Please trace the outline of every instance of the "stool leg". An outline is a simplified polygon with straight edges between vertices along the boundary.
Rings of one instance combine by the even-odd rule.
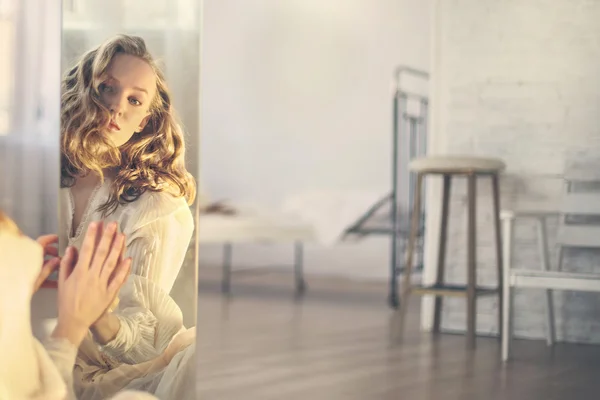
[[[438,253],[436,282],[436,286],[441,286],[444,282],[447,242],[447,236],[449,213],[450,194],[451,186],[451,175],[443,175],[443,191],[441,217],[441,222]],[[443,296],[435,296],[435,298],[433,332],[440,332],[442,306]]]
[[[498,174],[492,174],[492,186],[493,206],[494,220],[495,240],[497,264],[498,297],[498,334],[500,338],[503,331],[503,303],[503,268],[502,239],[500,220],[500,201],[499,178]]]
[[[411,293],[411,278],[414,261],[414,256],[419,228],[421,217],[421,199],[424,176],[422,173],[417,173],[415,192],[411,223],[405,268],[404,273],[402,289],[400,294],[401,298],[400,305],[400,315],[399,322],[401,331],[404,329],[406,315],[408,310],[409,300]]]
[[[510,278],[511,272],[511,264],[513,228],[513,219],[507,219],[503,221],[503,273],[502,302],[503,318],[501,340],[501,353],[503,361],[507,361],[509,356],[512,332],[512,323],[511,319],[512,313],[512,298],[513,298]]]
[[[476,316],[476,182],[477,176],[472,173],[467,176],[468,182],[468,219],[467,236],[468,240],[467,247],[467,266],[468,272],[467,295],[467,343],[470,348],[475,348]]]

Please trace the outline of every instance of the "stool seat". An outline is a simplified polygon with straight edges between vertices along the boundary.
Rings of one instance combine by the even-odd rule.
[[[444,155],[442,156],[429,156],[415,159],[409,163],[410,170],[422,173],[460,174],[467,173],[496,173],[504,170],[506,167],[505,163],[500,159],[468,156]]]

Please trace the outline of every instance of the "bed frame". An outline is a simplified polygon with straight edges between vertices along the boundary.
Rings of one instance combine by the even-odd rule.
[[[390,236],[391,240],[390,252],[389,305],[393,308],[399,307],[398,277],[405,268],[405,261],[401,259],[407,246],[414,195],[415,175],[408,170],[408,164],[412,159],[426,154],[428,110],[428,100],[426,96],[405,88],[406,78],[416,81],[427,81],[430,76],[427,72],[404,66],[398,66],[394,72],[393,108],[391,191],[380,199],[346,230],[346,235],[355,235],[362,236],[377,235]],[[418,271],[422,270],[424,229],[425,217],[421,211],[421,220],[418,236],[418,254],[415,267]]]

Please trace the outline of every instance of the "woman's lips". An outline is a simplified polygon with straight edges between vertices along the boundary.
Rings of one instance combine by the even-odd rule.
[[[109,124],[109,129],[115,131],[120,131],[120,127],[116,122],[112,121]]]

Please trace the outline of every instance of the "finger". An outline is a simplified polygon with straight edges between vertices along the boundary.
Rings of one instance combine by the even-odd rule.
[[[76,262],[76,258],[77,258],[75,249],[72,247],[68,247],[65,252],[64,257],[60,260],[59,275],[59,286],[62,286],[71,274],[72,271]]]
[[[126,243],[126,239],[125,234],[121,234],[123,235],[123,244],[121,252],[119,256],[119,263],[121,263],[125,258],[126,249],[127,249]]]
[[[51,274],[59,267],[61,259],[57,257],[50,260],[45,263],[44,264],[38,276],[34,285],[34,292],[38,290]]]
[[[106,261],[109,254],[115,238],[117,228],[117,224],[112,221],[104,231],[94,254],[92,264],[89,269],[93,269],[99,275]]]
[[[115,269],[121,261],[122,252],[124,245],[124,234],[117,234],[116,238],[112,244],[109,254],[101,270],[100,277],[102,281],[108,283],[109,280]]]
[[[58,235],[54,234],[51,234],[47,235],[43,235],[37,238],[36,241],[43,247],[58,243]]]
[[[45,263],[44,264],[40,273],[37,277],[42,281],[46,280],[59,266],[62,258],[56,257],[49,260]]]
[[[48,246],[44,247],[44,256],[47,256],[58,257],[58,250],[56,247],[49,245],[51,246]]]
[[[79,254],[79,262],[82,266],[81,270],[88,270],[94,255],[94,251],[96,247],[97,236],[99,236],[99,228],[101,225],[101,223],[92,222],[89,225],[83,242]]]
[[[115,271],[114,277],[108,286],[108,293],[110,297],[114,299],[117,294],[127,279],[130,273],[132,258],[128,258],[119,264]]]
[[[58,288],[58,282],[56,281],[49,281],[47,280],[43,282],[42,283],[40,287],[43,288],[49,288],[54,289]]]
[[[53,257],[53,258],[45,262],[42,268],[42,270],[48,269],[50,271],[49,274],[50,274],[56,270],[60,264],[61,260],[61,257]]]
[[[97,229],[98,229],[96,238],[95,243],[95,249],[98,246],[102,237],[102,235],[105,229],[104,222],[105,221],[97,221]]]
[[[97,232],[94,243],[94,253],[95,255],[99,245],[105,231],[105,225],[104,221],[97,221]],[[89,267],[91,267],[91,263],[94,261],[91,261]],[[92,260],[93,260],[94,255],[93,257],[92,255]]]

